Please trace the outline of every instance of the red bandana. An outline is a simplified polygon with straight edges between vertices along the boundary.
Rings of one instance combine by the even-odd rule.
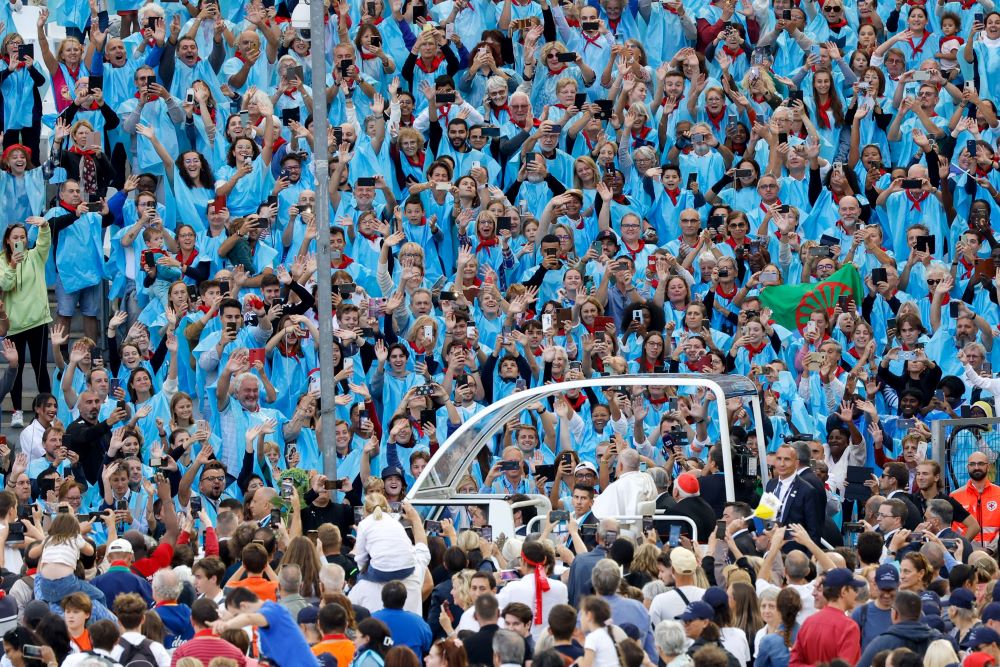
[[[416,61],[417,66],[426,74],[430,74],[436,71],[440,65],[445,59],[443,55],[437,55],[429,64],[422,58],[418,58]]]

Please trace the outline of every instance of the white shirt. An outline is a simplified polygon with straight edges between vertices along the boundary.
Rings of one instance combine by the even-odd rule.
[[[150,645],[150,649],[157,662],[157,667],[170,667],[171,662],[171,658],[170,654],[162,644],[154,641]],[[140,645],[145,638],[141,633],[131,631],[122,633],[121,639],[135,646]],[[120,646],[116,646],[111,653],[112,657],[117,661],[124,653],[124,648]]]
[[[34,460],[45,457],[45,452],[42,442],[42,436],[45,429],[36,418],[30,422],[21,432],[19,440],[21,451],[27,455],[29,467]]]
[[[497,596],[500,610],[504,608],[511,602],[520,602],[527,605],[535,614],[536,598],[535,579],[534,574],[529,574],[521,579],[509,583],[503,587]],[[559,580],[549,578],[550,589],[542,593],[542,613],[541,624],[535,623],[533,618],[531,626],[532,635],[536,641],[541,637],[543,630],[547,627],[548,615],[552,608],[558,604],[568,604],[568,587]]]
[[[607,629],[601,628],[590,632],[585,636],[584,649],[594,651],[593,667],[620,667],[620,662],[614,641],[612,639]]]
[[[734,656],[745,667],[750,661],[752,657],[748,641],[745,632],[741,629],[733,627],[720,628],[721,635],[720,639],[723,648]]]
[[[692,585],[678,587],[687,599],[686,603],[676,590],[672,589],[659,594],[653,599],[649,609],[651,624],[655,627],[661,620],[675,620],[677,616],[682,614],[688,603],[701,600],[706,590]]]
[[[411,563],[415,572],[402,581],[407,590],[407,599],[403,609],[422,616],[422,585],[430,559],[430,553],[426,544],[419,543],[409,549],[412,554]],[[351,590],[347,598],[354,604],[358,604],[366,608],[372,613],[383,609],[381,594],[383,584],[361,579]]]
[[[464,630],[469,630],[473,632],[477,632],[482,628],[475,617],[475,610],[474,605],[463,611],[457,627],[454,628],[456,633],[460,632]]]
[[[68,655],[62,663],[62,667],[73,667],[85,664],[90,660],[94,658],[94,654],[110,659],[117,665],[117,661],[112,659],[112,655],[106,651],[101,649],[95,649],[92,654],[88,652],[79,652]],[[167,664],[169,667],[169,660]]]
[[[353,555],[360,569],[368,565],[382,572],[392,572],[409,568],[414,566],[412,544],[402,524],[395,518],[387,513],[383,513],[381,519],[376,519],[375,515],[370,515],[364,518],[357,527],[357,535]]]

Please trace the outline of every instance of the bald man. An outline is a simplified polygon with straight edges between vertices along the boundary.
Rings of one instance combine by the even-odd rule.
[[[950,496],[956,500],[980,523],[981,531],[975,538],[974,546],[982,546],[995,550],[1000,532],[1000,487],[987,480],[990,473],[990,461],[985,453],[977,451],[970,455],[967,462],[967,469],[969,480],[966,486],[955,491]],[[953,523],[952,529],[964,534],[966,527],[959,523]]]

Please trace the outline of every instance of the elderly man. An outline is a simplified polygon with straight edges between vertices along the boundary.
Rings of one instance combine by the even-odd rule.
[[[639,470],[640,456],[636,450],[625,448],[620,436],[614,436],[612,440],[613,446],[608,447],[601,459],[602,479],[605,475],[608,465],[616,450],[618,459],[616,479],[595,499],[592,511],[595,516],[600,517],[626,515],[634,515],[638,513],[638,505],[642,502],[655,500],[657,494],[655,485],[651,477],[645,472]]]
[[[154,603],[154,609],[163,621],[167,631],[163,641],[164,646],[169,650],[175,648],[193,637],[193,631],[191,621],[191,610],[189,606],[177,601],[182,591],[182,584],[176,573],[171,568],[165,568],[156,572],[153,577],[152,588]]]
[[[649,613],[641,602],[619,595],[618,590],[622,580],[621,568],[615,561],[608,558],[604,558],[596,563],[591,575],[591,580],[594,593],[604,598],[611,607],[612,622],[620,627],[627,623],[633,624],[639,631],[639,639],[650,660],[656,660],[656,650],[653,639],[653,634],[650,630],[650,620]]]
[[[300,594],[303,580],[301,568],[297,565],[291,563],[282,566],[278,573],[278,602],[284,606],[294,618],[302,608],[309,606],[309,602]]]

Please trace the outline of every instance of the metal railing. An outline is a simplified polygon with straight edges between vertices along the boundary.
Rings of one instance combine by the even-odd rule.
[[[1000,418],[961,418],[931,421],[932,443],[932,458],[941,465],[944,484],[948,493],[964,486],[968,481],[967,461],[971,454],[978,451],[986,455],[991,465],[988,477],[989,481],[996,481],[996,461],[1000,454]]]

